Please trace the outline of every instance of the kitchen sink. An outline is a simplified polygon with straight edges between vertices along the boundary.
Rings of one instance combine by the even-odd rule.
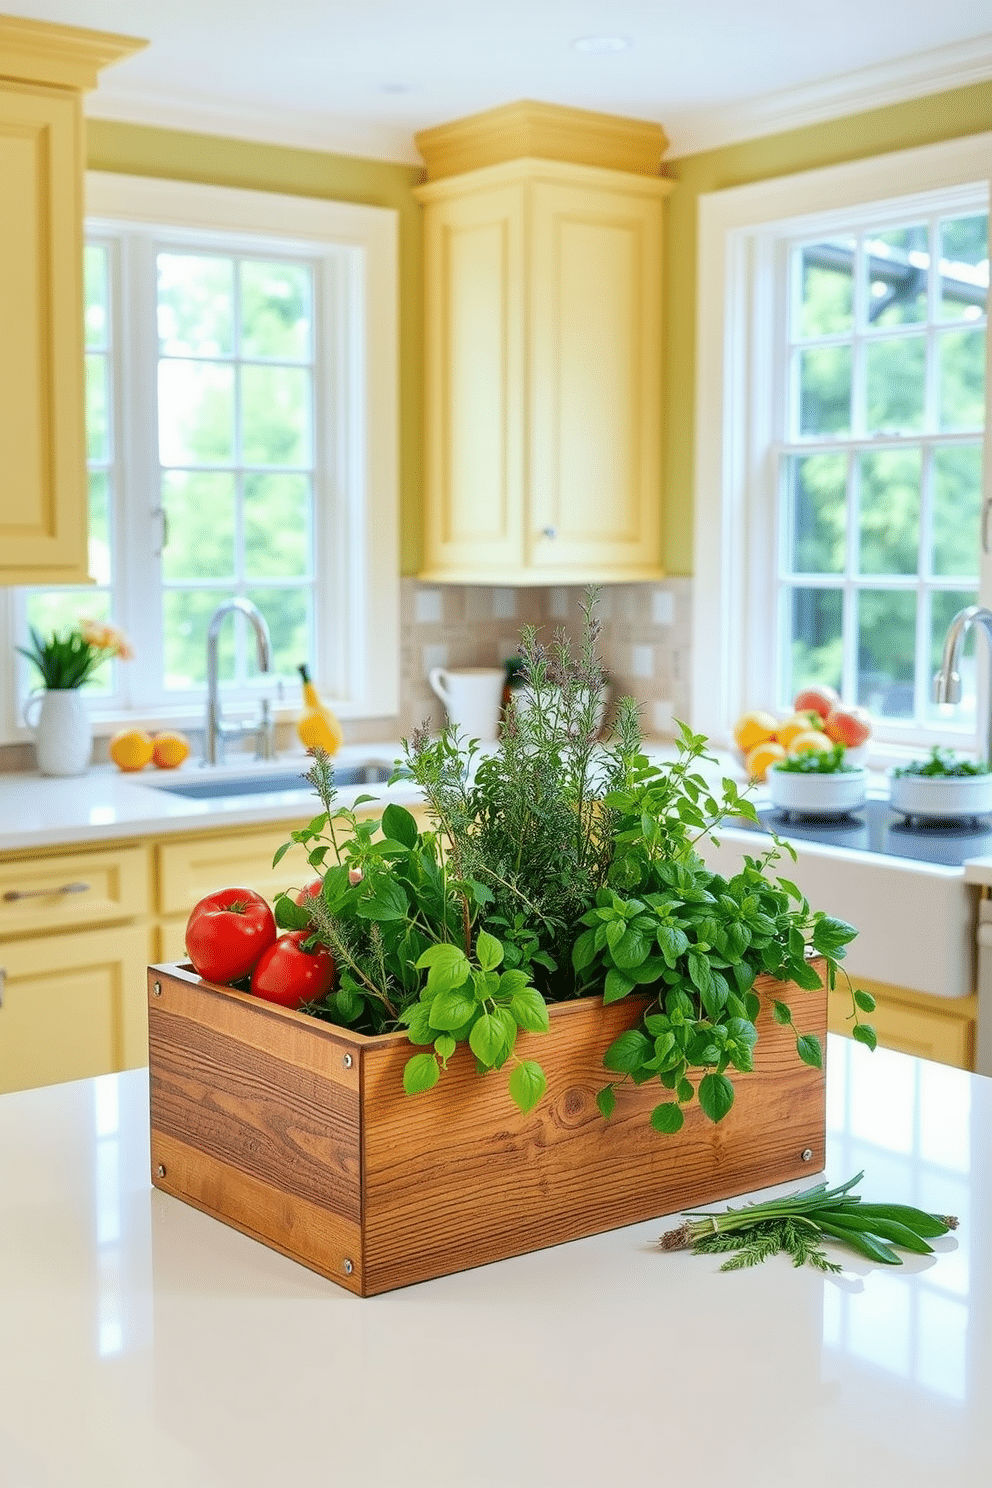
[[[303,792],[312,793],[312,788],[300,769],[282,772],[261,772],[250,776],[205,778],[157,784],[152,788],[187,799],[200,800],[242,797],[276,793]],[[350,765],[336,766],[334,770],[335,783],[339,787],[367,784],[382,784],[388,781],[392,773],[392,767],[384,762],[377,760]]]

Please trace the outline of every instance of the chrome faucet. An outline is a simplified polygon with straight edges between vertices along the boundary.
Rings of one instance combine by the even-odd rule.
[[[204,736],[203,764],[215,764],[223,760],[225,740],[230,737],[254,737],[256,742],[256,759],[274,758],[274,730],[269,700],[263,697],[256,724],[225,723],[221,714],[218,683],[218,638],[224,618],[228,613],[242,613],[255,630],[259,670],[265,673],[271,672],[271,638],[265,618],[250,600],[236,596],[222,604],[211,615],[207,635],[207,709]]]
[[[962,609],[952,619],[945,638],[941,666],[933,680],[933,700],[937,703],[957,704],[961,698],[961,679],[959,669],[960,652],[966,635],[973,625],[978,625],[984,634],[992,657],[992,610],[974,605]],[[992,765],[992,705],[990,705],[985,744],[984,759],[985,763]]]

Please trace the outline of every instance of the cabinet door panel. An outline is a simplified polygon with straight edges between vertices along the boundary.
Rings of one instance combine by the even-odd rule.
[[[518,568],[522,553],[521,503],[523,391],[521,357],[521,270],[522,188],[515,187],[434,204],[428,208],[425,224],[427,243],[427,365],[428,399],[427,464],[430,491],[426,562],[430,571],[496,565]]]
[[[658,569],[660,554],[659,486],[661,205],[657,198],[571,185],[537,182],[533,187],[531,512],[526,538],[531,563],[552,578],[556,571],[573,568],[598,573],[642,567]]]
[[[7,498],[0,502],[0,578],[4,583],[77,582],[87,579],[85,452],[83,380],[82,170],[78,97],[64,92],[6,84],[0,90],[0,317],[4,338],[0,353],[0,447],[3,451],[3,488]]]
[[[147,1062],[146,968],[149,957],[149,934],[144,927],[126,927],[12,941],[0,945],[0,964],[5,972],[0,1019],[0,1093],[135,1068]]]

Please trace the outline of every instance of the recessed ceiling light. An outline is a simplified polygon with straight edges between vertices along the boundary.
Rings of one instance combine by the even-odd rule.
[[[574,50],[589,53],[606,53],[623,51],[630,48],[632,44],[628,37],[595,35],[576,39],[571,44]]]

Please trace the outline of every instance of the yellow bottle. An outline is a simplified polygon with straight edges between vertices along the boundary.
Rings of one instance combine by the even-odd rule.
[[[332,756],[340,749],[343,739],[340,724],[331,710],[322,703],[310,678],[307,666],[302,664],[298,668],[302,678],[302,688],[306,707],[296,725],[298,736],[306,749],[319,747]]]

